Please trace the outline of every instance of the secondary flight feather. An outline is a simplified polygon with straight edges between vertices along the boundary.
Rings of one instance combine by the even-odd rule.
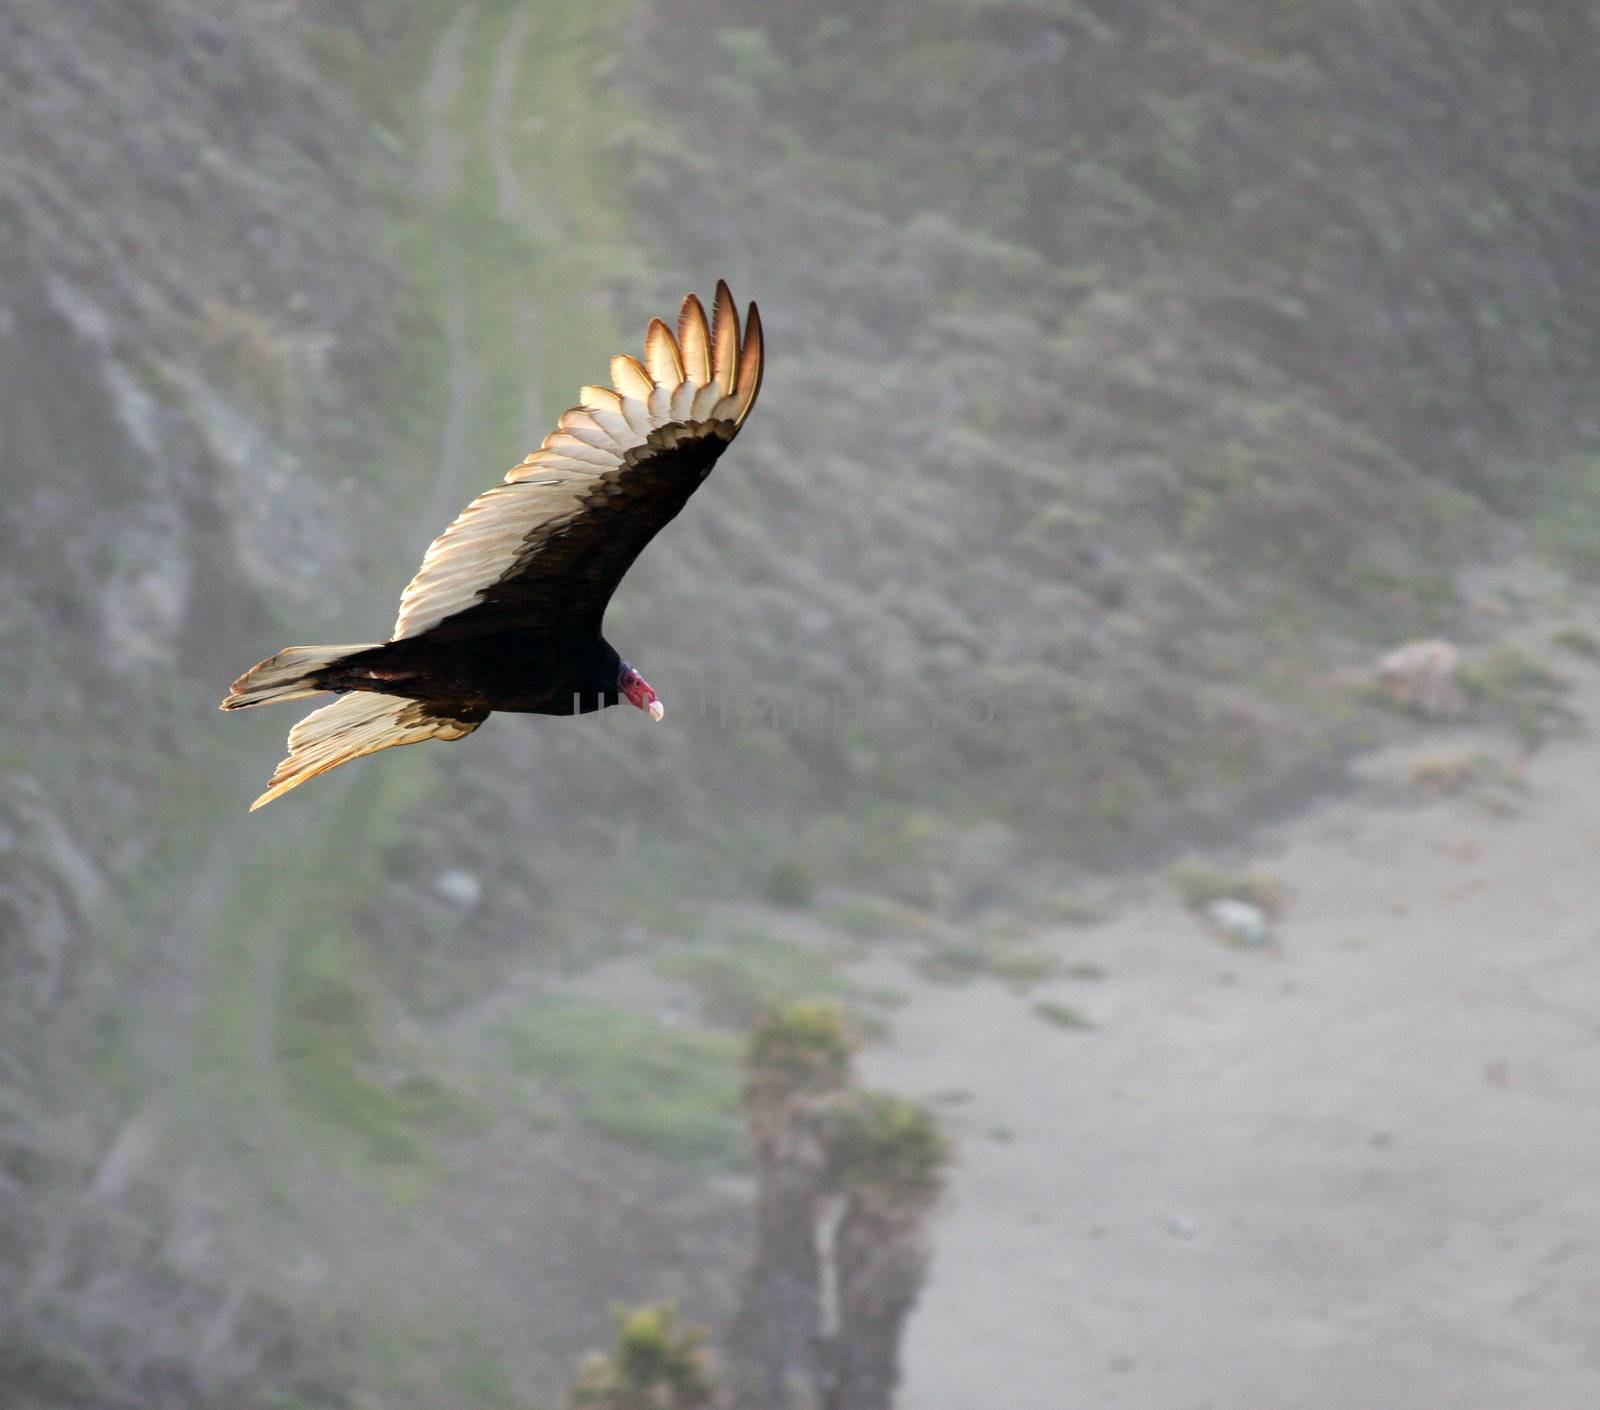
[[[760,312],[751,304],[742,328],[728,286],[719,281],[710,321],[694,294],[684,299],[675,332],[658,318],[647,327],[642,360],[620,355],[611,361],[611,387],[587,386],[541,446],[467,507],[432,544],[402,596],[393,633],[386,643],[285,648],[238,677],[221,706],[228,711],[337,691],[342,697],[302,719],[289,734],[289,751],[252,810],[340,763],[393,746],[467,736],[493,711],[564,715],[598,710],[625,699],[659,722],[665,711],[654,690],[603,638],[602,622],[610,597],[640,552],[682,508],[738,433],[755,402],[764,372]]]

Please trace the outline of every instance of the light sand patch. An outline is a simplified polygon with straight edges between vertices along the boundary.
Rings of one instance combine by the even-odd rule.
[[[1579,1410],[1600,1397],[1600,748],[1590,734],[1551,743],[1527,764],[1528,795],[1505,817],[1461,796],[1398,807],[1357,799],[1328,805],[1262,839],[1248,860],[1283,877],[1291,897],[1276,950],[1229,949],[1159,886],[1102,927],[1062,937],[1063,951],[1105,967],[1101,982],[1056,980],[1023,997],[993,981],[942,987],[878,963],[870,978],[908,992],[890,1040],[864,1056],[868,1080],[927,1098],[956,1090],[972,1097],[941,1108],[962,1139],[962,1157],[936,1227],[933,1277],[910,1328],[900,1404],[910,1410],[1043,1410],[1101,1404],[1169,1410]],[[1071,1032],[1031,1011],[1041,998],[1071,1005],[1096,1026]],[[1416,746],[1365,761],[1373,777],[1404,781]],[[1600,694],[1589,680],[1571,703],[1600,719]],[[1443,735],[1427,747],[1460,748],[1461,735]]]

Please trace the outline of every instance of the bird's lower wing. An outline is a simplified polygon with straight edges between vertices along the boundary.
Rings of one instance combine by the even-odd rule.
[[[357,691],[302,718],[288,736],[289,755],[275,769],[267,790],[252,803],[251,812],[317,775],[353,759],[391,747],[435,739],[454,740],[471,733],[487,716],[488,710],[452,709],[403,697]]]

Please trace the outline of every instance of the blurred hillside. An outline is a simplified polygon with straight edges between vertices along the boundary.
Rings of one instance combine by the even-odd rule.
[[[1553,469],[1594,442],[1594,105],[1584,95],[1594,51],[1593,8],[1150,4],[785,6],[782,24],[763,25],[764,6],[684,4],[661,13],[631,75],[663,119],[630,163],[643,207],[671,250],[705,251],[704,267],[758,267],[780,346],[759,463],[730,480],[693,527],[734,571],[658,574],[654,588],[679,595],[664,621],[747,656],[720,668],[731,680],[847,691],[880,703],[846,747],[837,730],[797,731],[787,796],[934,799],[959,779],[967,807],[989,807],[1084,844],[1120,842],[1173,801],[1237,809],[1242,785],[1268,788],[1324,742],[1337,707],[1313,681],[1344,646],[1455,624],[1454,568],[1485,550],[1497,514],[1524,512],[1549,493]],[[971,699],[1039,702],[1023,728],[923,728],[910,702]],[[752,563],[767,565],[758,591],[732,590],[713,614],[693,606]],[[710,31],[720,72],[685,85]]]
[[[739,1169],[725,1033],[663,1029],[639,993],[568,996],[555,1026],[527,1004],[601,957],[660,948],[727,988],[828,986],[825,964],[772,938],[712,934],[709,903],[825,900],[836,915],[957,920],[1301,799],[1385,718],[1333,684],[1341,668],[1424,631],[1471,637],[1461,574],[1536,546],[1593,573],[1600,333],[1599,11],[1594,4],[898,2],[424,3],[419,0],[13,0],[0,17],[0,444],[5,752],[0,800],[0,976],[4,1370],[41,1405],[342,1404],[380,1384],[389,1404],[512,1404],[606,1324],[605,1303],[670,1266],[679,1291],[722,1313],[742,1197],[705,1176]],[[386,756],[245,818],[293,715],[217,716],[226,680],[285,642],[360,639],[383,627],[426,542],[660,311],[720,276],[763,306],[773,357],[762,405],[736,450],[618,594],[608,635],[662,690],[670,720],[495,721],[465,745]],[[585,1296],[507,1312],[535,1328],[509,1358],[409,1292],[440,1246],[493,1238],[448,1172],[466,1171],[486,1200],[541,1199],[540,1238],[572,1238]],[[651,1054],[684,1105],[618,1086],[610,1051]],[[435,1324],[442,1386],[371,1330]],[[441,1306],[472,1308],[478,1279],[469,1257],[434,1290]],[[573,1175],[615,1163],[617,1190]],[[704,1229],[694,1255],[666,1234]]]

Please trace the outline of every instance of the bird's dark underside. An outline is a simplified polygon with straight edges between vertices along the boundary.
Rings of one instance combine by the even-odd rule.
[[[601,637],[578,643],[532,632],[497,632],[474,637],[432,641],[428,636],[387,643],[342,661],[317,680],[329,691],[365,691],[409,698],[448,708],[458,718],[482,718],[492,711],[564,716],[591,712],[619,703],[620,655]]]

